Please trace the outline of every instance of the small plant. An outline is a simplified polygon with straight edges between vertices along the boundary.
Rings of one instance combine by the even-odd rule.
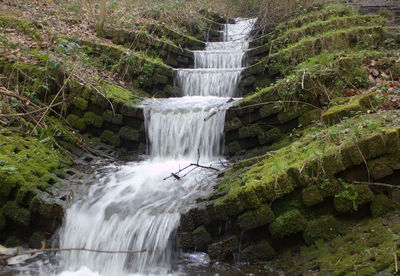
[[[350,184],[339,178],[339,182],[343,187],[344,189],[345,190],[340,193],[334,196],[337,198],[342,198],[351,201],[353,206],[353,210],[357,212],[358,208],[356,201],[358,197],[358,193],[355,188],[354,184]]]

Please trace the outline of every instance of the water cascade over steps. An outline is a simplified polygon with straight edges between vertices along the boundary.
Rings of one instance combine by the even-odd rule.
[[[60,264],[57,270],[42,267],[42,275],[150,275],[164,275],[171,273],[174,254],[174,236],[179,223],[181,213],[190,208],[197,198],[209,194],[215,175],[213,171],[197,169],[177,182],[172,179],[162,180],[167,176],[200,158],[200,163],[209,165],[218,166],[222,152],[225,112],[218,112],[205,122],[204,119],[212,112],[225,106],[230,97],[235,96],[241,72],[245,64],[245,51],[248,47],[247,38],[255,21],[238,19],[236,24],[227,24],[223,33],[224,42],[208,43],[205,51],[195,51],[195,69],[177,69],[176,84],[182,92],[183,98],[157,99],[147,100],[144,104],[149,156],[143,161],[126,164],[107,177],[103,177],[98,183],[92,187],[87,197],[76,202],[67,210],[64,223],[59,234],[60,248],[86,248],[118,251],[148,249],[150,253],[128,254],[106,254],[80,251],[62,252],[57,255]]]

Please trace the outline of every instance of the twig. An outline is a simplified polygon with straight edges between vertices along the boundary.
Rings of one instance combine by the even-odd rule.
[[[200,168],[212,170],[217,171],[217,172],[221,170],[218,169],[210,166],[204,166],[197,163],[192,163],[190,164],[182,169],[181,169],[174,173],[171,173],[171,175],[163,179],[164,180],[166,180],[172,177],[176,179],[176,180],[180,180],[181,178],[186,176],[186,175],[195,169]],[[187,173],[181,177],[179,176],[179,172],[180,173],[192,167],[194,167]]]
[[[394,249],[395,253],[394,251],[395,265],[395,269],[396,275],[399,271],[398,266],[398,262],[397,257],[396,246]]]
[[[304,90],[304,86],[305,76],[306,71],[304,69],[302,77],[302,90]]]
[[[40,112],[49,108],[55,107],[63,103],[61,102],[48,106],[31,111],[23,113],[16,113],[4,114],[0,114],[0,117],[15,117],[28,115]]]
[[[62,86],[57,93],[53,99],[50,104],[42,115],[41,117],[33,129],[32,129],[31,133],[33,133],[36,129],[36,128],[44,118],[49,110],[56,100],[61,92],[63,91],[72,75],[77,65],[78,64],[75,64],[71,72],[68,77],[64,82]]]
[[[366,167],[366,168],[368,175],[368,182],[371,182],[371,178],[369,168],[368,163],[361,150],[359,147],[357,140],[354,137],[355,143],[355,144],[361,156]]]
[[[400,189],[400,185],[393,185],[384,183],[370,182],[354,181],[345,181],[347,182],[355,184],[364,184],[374,186],[379,186],[391,188],[396,189]]]
[[[116,254],[130,254],[141,253],[151,252],[153,251],[149,250],[146,249],[133,251],[133,250],[118,251],[106,250],[101,250],[82,248],[52,248],[48,249],[41,249],[29,251],[21,253],[18,252],[18,250],[15,254],[9,255],[4,255],[0,257],[0,260],[7,260],[14,257],[19,256],[30,255],[40,253],[58,252],[67,251],[83,251],[99,253]]]
[[[236,108],[232,108],[232,110],[239,110],[247,108],[260,106],[269,104],[280,103],[296,103],[308,105],[315,108],[321,110],[319,111],[323,112],[323,109],[319,107],[309,103],[301,101],[294,101],[284,100],[280,100],[278,101],[272,101],[259,103]]]

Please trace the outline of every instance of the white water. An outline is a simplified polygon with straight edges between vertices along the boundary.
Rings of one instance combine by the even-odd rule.
[[[238,20],[236,24],[226,24],[222,34],[224,42],[213,42],[207,43],[205,51],[193,51],[195,60],[194,69],[177,69],[176,85],[181,89],[183,96],[193,96],[197,95],[204,96],[233,97],[238,95],[235,95],[237,86],[240,81],[240,76],[245,66],[245,51],[249,46],[248,37],[256,20],[252,19],[250,20]]]
[[[222,153],[224,123],[226,103],[235,94],[243,62],[244,51],[248,46],[246,39],[255,20],[243,20],[234,25],[229,24],[225,27],[224,38],[225,42],[207,44],[207,49],[202,52],[194,52],[197,58],[196,66],[203,67],[191,70],[179,70],[177,80],[183,91],[183,95],[191,97],[150,100],[144,102],[145,121],[149,147],[149,157],[144,161],[131,163],[117,167],[109,167],[115,171],[108,176],[100,179],[98,184],[92,187],[87,197],[77,202],[67,210],[63,226],[59,234],[60,248],[87,248],[99,250],[118,251],[148,249],[150,253],[126,254],[109,254],[78,251],[58,253],[59,268],[55,269],[47,265],[41,267],[41,275],[81,276],[170,275],[175,256],[174,237],[182,213],[189,209],[198,198],[209,194],[215,177],[215,171],[198,169],[177,181],[172,178],[162,180],[166,177],[200,158],[200,164],[217,167]]]

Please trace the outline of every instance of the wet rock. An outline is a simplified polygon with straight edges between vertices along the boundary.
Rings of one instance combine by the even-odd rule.
[[[242,251],[240,253],[240,260],[252,263],[257,262],[271,260],[276,254],[275,250],[271,246],[268,241],[262,241],[258,243],[253,245],[249,246]]]
[[[237,237],[235,236],[231,236],[231,237],[222,241],[208,245],[208,252],[210,256],[211,259],[216,260],[222,261],[232,259],[232,255],[237,252],[239,247],[239,243]]]
[[[211,241],[211,236],[207,231],[204,226],[199,226],[201,227],[196,228],[192,233],[193,244],[196,250],[199,251],[203,251],[207,250],[207,246]]]
[[[43,234],[39,232],[35,232],[31,237],[29,240],[29,246],[32,248],[40,249],[42,246],[42,242],[45,242],[46,244],[46,240],[47,240]]]
[[[195,245],[194,247],[193,241],[192,234],[191,232],[178,232],[177,237],[178,244],[179,248],[185,249],[187,250],[194,249]]]

